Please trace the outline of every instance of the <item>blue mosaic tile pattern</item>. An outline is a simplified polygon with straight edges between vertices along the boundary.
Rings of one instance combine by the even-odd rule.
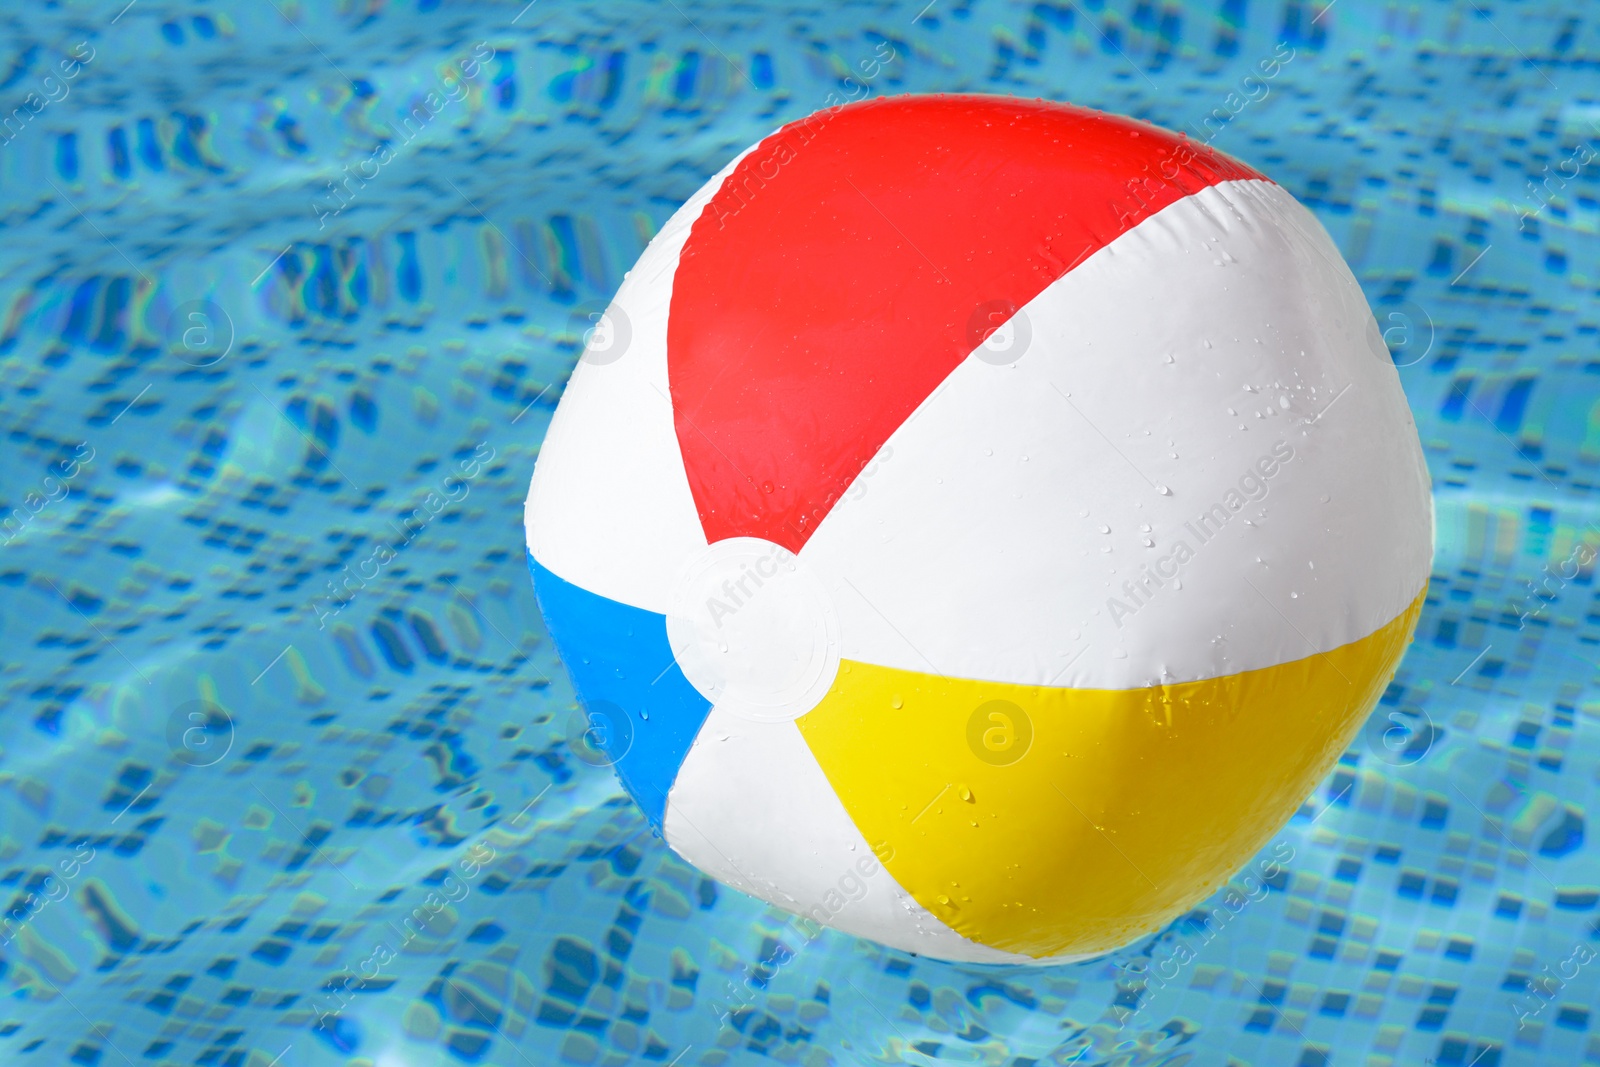
[[[1463,1067],[1600,1063],[1600,874],[1587,822],[1600,788],[1600,614],[1593,583],[1600,514],[1599,7],[1492,0],[1269,0],[764,4],[652,3],[115,0],[6,7],[0,19],[0,901],[0,1062],[22,1064],[366,1065],[883,1064]],[[588,325],[657,226],[735,152],[776,126],[840,98],[941,89],[1050,97],[1132,114],[1204,139],[1270,173],[1319,214],[1366,288],[1411,400],[1436,484],[1437,562],[1417,640],[1370,724],[1326,783],[1233,885],[1159,935],[1106,960],[1034,971],[939,964],[827,932],[813,938],[779,913],[708,881],[668,852],[584,738],[566,671],[553,655],[524,568],[520,506],[541,437]]]

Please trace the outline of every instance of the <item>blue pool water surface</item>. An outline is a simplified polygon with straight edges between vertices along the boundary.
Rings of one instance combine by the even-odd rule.
[[[0,1064],[283,1065],[963,1064],[1351,1067],[1600,1063],[1600,868],[1586,822],[1600,795],[1600,619],[1592,580],[1600,464],[1600,221],[1593,142],[1600,130],[1600,6],[1493,0],[1276,0],[722,4],[692,0],[508,3],[95,0],[0,9],[0,513],[0,901]],[[851,95],[960,90],[1047,97],[1127,113],[1203,138],[1274,177],[1319,215],[1363,283],[1409,395],[1435,484],[1438,555],[1417,639],[1364,734],[1258,861],[1284,860],[1256,897],[1235,911],[1223,895],[1115,958],[1036,970],[938,964],[829,932],[811,940],[781,913],[709,881],[668,852],[592,746],[538,613],[524,563],[521,505],[539,444],[593,312],[669,214],[738,151],[779,124]]]

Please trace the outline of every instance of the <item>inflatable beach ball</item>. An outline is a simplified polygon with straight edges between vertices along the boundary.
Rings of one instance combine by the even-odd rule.
[[[1368,716],[1411,636],[1430,568],[1432,523],[1428,475],[1396,371],[1356,282],[1318,221],[1279,186],[1243,164],[1150,125],[1067,106],[991,96],[893,97],[820,112],[775,132],[719,172],[662,227],[593,328],[541,447],[526,507],[527,542],[538,600],[583,710],[573,749],[606,762],[675,852],[725,884],[843,931],[928,956],[971,962],[1044,962],[1098,955],[1160,927],[1238,872],[1304,802]]]

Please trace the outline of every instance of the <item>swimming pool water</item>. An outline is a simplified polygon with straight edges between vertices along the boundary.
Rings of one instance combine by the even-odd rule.
[[[0,1063],[105,1065],[754,1064],[1478,1065],[1599,1063],[1600,875],[1586,823],[1597,796],[1600,620],[1593,583],[1600,445],[1600,267],[1593,139],[1600,130],[1600,7],[1496,0],[1277,0],[760,4],[656,3],[112,2],[0,9],[0,524],[0,900]],[[773,127],[840,99],[906,91],[997,91],[1097,106],[1189,132],[1269,173],[1317,213],[1359,276],[1400,370],[1434,477],[1438,554],[1418,637],[1366,731],[1246,874],[1263,875],[1108,960],[1035,970],[941,964],[827,932],[811,940],[782,914],[710,882],[666,851],[574,725],[572,690],[543,630],[524,565],[521,505],[540,440],[588,325],[657,226],[713,172]]]

